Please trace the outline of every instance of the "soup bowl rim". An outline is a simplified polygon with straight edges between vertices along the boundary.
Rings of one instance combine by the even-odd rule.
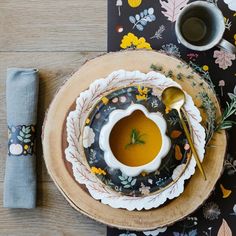
[[[162,159],[167,155],[170,149],[171,145],[170,138],[166,135],[167,126],[166,122],[163,116],[160,112],[149,112],[146,107],[140,104],[132,104],[126,109],[117,109],[111,112],[109,116],[109,122],[102,127],[99,137],[99,145],[101,149],[104,153],[104,159],[106,163],[110,168],[115,169],[119,169],[125,175],[133,177],[138,175],[144,172],[150,173],[156,170],[160,167]],[[161,147],[159,151],[155,157],[149,162],[143,165],[136,166],[132,166],[126,165],[118,160],[114,155],[111,149],[110,144],[110,140],[109,142],[111,132],[115,125],[122,119],[131,115],[134,111],[138,111],[138,110],[142,112],[147,118],[151,120],[156,124],[160,131],[162,142]]]

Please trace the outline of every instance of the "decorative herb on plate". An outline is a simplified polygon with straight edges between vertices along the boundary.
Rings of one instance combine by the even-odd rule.
[[[228,93],[229,98],[231,99],[230,103],[226,102],[227,105],[225,110],[224,111],[220,120],[216,128],[216,131],[223,129],[229,129],[234,125],[232,124],[236,124],[236,121],[228,120],[228,119],[234,115],[236,115],[236,87],[235,85],[234,92],[235,93]]]
[[[124,147],[127,148],[132,145],[139,144],[145,144],[145,141],[140,138],[145,134],[140,134],[140,132],[136,129],[134,127],[131,131],[130,136],[130,143],[129,143]]]
[[[154,71],[161,71],[164,69],[162,68],[164,67],[160,66],[154,64],[151,64],[150,68]]]

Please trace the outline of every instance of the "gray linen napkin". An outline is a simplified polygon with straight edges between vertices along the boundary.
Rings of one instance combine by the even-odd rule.
[[[4,186],[3,206],[9,208],[34,208],[36,204],[36,173],[35,166],[36,162],[35,149],[35,128],[37,116],[38,88],[39,79],[38,78],[38,71],[35,69],[13,68],[9,68],[7,71],[6,92],[7,118],[9,138],[8,143],[8,154],[6,164]]]

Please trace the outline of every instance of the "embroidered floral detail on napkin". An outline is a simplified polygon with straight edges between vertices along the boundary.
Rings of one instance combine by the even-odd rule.
[[[8,155],[18,156],[23,155],[32,155],[34,152],[35,129],[36,128],[32,125],[27,126],[23,125],[20,125],[18,126],[12,126],[8,127]]]

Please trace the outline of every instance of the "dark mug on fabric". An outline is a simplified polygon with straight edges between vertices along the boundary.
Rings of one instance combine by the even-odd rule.
[[[176,35],[181,44],[185,46],[190,49],[198,51],[205,51],[217,46],[226,50],[231,53],[236,53],[236,47],[232,44],[224,39],[223,40],[223,36],[225,29],[225,24],[223,15],[221,11],[214,4],[206,2],[201,1],[197,1],[187,5],[180,13],[176,21],[175,29]]]

